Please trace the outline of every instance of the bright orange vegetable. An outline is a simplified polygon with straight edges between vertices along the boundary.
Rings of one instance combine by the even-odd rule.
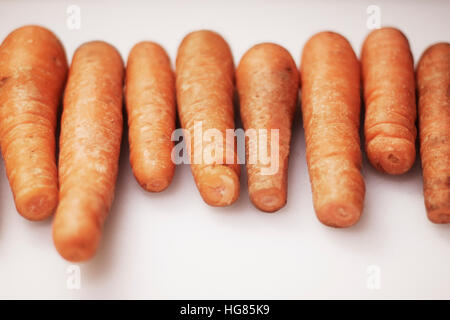
[[[417,69],[417,83],[419,99],[420,150],[423,170],[423,184],[425,201],[428,217],[433,223],[450,223],[450,43],[438,43],[428,48],[421,57]]]
[[[30,220],[43,220],[52,214],[58,203],[58,182],[55,155],[55,133],[58,109],[66,79],[68,66],[64,49],[61,43],[51,31],[39,26],[26,26],[15,30],[7,36],[0,48],[0,137],[2,153],[5,163],[6,171],[14,197],[16,208],[21,215]]]
[[[278,170],[273,174],[264,174],[262,169],[273,164],[262,164],[260,160],[255,163],[250,163],[251,156],[249,152],[258,152],[257,148],[250,150],[249,143],[246,144],[247,172],[250,199],[256,207],[263,211],[272,212],[281,208],[285,205],[287,197],[288,162],[292,123],[298,96],[299,77],[296,65],[288,51],[282,47],[271,43],[264,43],[252,47],[242,58],[236,72],[237,85],[240,102],[240,108],[244,129],[267,130],[267,150],[271,150],[270,143],[278,143]],[[279,130],[279,142],[272,141],[270,131],[274,129]],[[253,156],[258,159],[258,154]]]
[[[376,30],[369,34],[363,45],[361,59],[365,104],[365,124],[364,128],[367,154],[370,161],[378,170],[392,174],[402,174],[409,170],[415,161],[416,153],[415,149],[416,129],[415,125],[416,115],[414,72],[413,60],[408,41],[404,35],[398,30],[393,28],[383,28]]]
[[[169,59],[163,48],[153,42],[141,42],[134,46],[128,58],[126,80],[126,101],[128,116],[130,152],[130,159],[134,174],[141,186],[148,191],[159,192],[168,187],[174,174],[175,166],[171,159],[173,144],[170,137],[175,129],[176,108],[175,103],[175,82]]]
[[[60,152],[59,162],[60,198],[53,225],[53,236],[55,245],[59,253],[66,259],[72,261],[82,261],[88,259],[94,255],[101,237],[102,226],[112,204],[117,174],[122,132],[122,92],[124,68],[122,59],[114,47],[104,42],[97,41],[87,43],[78,48],[74,55],[64,98],[64,105],[61,123]]]
[[[347,227],[353,225],[359,220],[363,207],[365,191],[365,185],[360,171],[362,159],[359,134],[360,112],[360,84],[359,63],[348,41],[340,35],[332,32],[322,32],[312,37],[304,47],[301,64],[302,108],[306,142],[306,154],[313,196],[314,207],[319,220],[326,225],[336,227]]]
[[[191,169],[198,188],[205,202],[214,206],[226,206],[232,204],[239,196],[239,181],[240,169],[236,159],[236,146],[226,146],[226,129],[234,129],[233,101],[234,83],[234,67],[233,60],[229,46],[221,36],[211,31],[202,30],[188,34],[183,40],[179,48],[176,63],[176,89],[179,115],[182,127],[190,134],[192,144],[190,149],[192,162]],[[196,141],[194,131],[196,122],[202,125],[203,132],[210,129],[217,129],[222,136],[224,143],[219,147],[211,141]],[[203,160],[195,164],[195,149],[202,153],[207,148],[211,148],[218,152],[222,151],[223,159],[218,163],[208,163]],[[233,153],[234,163],[227,163],[226,158],[227,153]]]

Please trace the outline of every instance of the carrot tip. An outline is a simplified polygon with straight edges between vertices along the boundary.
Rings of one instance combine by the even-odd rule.
[[[251,200],[254,205],[259,209],[265,212],[271,213],[276,211],[282,208],[286,203],[286,197],[284,193],[280,190],[276,188],[269,188],[265,189],[261,189],[254,192],[250,195]]]
[[[430,221],[437,224],[445,224],[450,223],[450,208],[444,208],[435,210],[431,211],[428,211],[427,215]]]
[[[361,211],[357,208],[349,204],[341,204],[329,203],[317,211],[317,216],[320,221],[327,226],[340,228],[349,227],[357,223],[361,215]]]
[[[63,258],[69,261],[76,262],[85,261],[93,257],[97,249],[100,239],[101,232],[99,232],[98,228],[95,224],[87,222],[77,225],[69,225],[65,227],[61,225],[56,226],[57,221],[53,227],[53,239],[56,249]]]
[[[167,189],[171,182],[171,180],[152,178],[153,179],[148,179],[145,181],[138,180],[138,181],[142,188],[149,192],[156,192],[154,193],[165,191],[163,190]]]
[[[169,184],[165,182],[161,181],[151,181],[153,182],[149,183],[143,185],[144,189],[150,192],[159,192],[163,191],[167,188]]]
[[[237,174],[230,168],[222,165],[220,166],[212,166],[204,167],[198,175],[199,189],[202,197],[206,203],[212,206],[226,206],[231,204],[237,200],[239,192],[239,180]]]
[[[60,255],[65,259],[69,261],[76,262],[80,262],[88,260],[94,256],[99,241],[97,240],[88,238],[84,239],[82,238],[81,234],[72,238],[66,237],[63,239],[59,238],[59,235],[54,235],[54,240],[55,246]]]
[[[39,192],[34,191],[24,195],[16,199],[17,211],[25,218],[31,221],[38,221],[43,220],[49,217],[54,211],[58,203],[58,197],[57,193],[53,190],[39,190]]]
[[[394,138],[377,137],[371,140],[367,146],[367,151],[370,162],[372,163],[374,167],[383,172],[394,175],[399,175],[407,172],[414,164],[416,153],[414,144],[409,141],[404,139]]]

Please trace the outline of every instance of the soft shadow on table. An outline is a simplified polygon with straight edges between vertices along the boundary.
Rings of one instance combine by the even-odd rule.
[[[276,218],[281,216],[299,214],[315,214],[312,207],[310,212],[299,212],[294,210],[296,193],[307,192],[304,188],[295,190],[289,187],[289,181],[298,178],[291,175],[299,171],[297,166],[306,166],[304,133],[299,103],[294,119],[291,146],[291,150],[301,154],[297,155],[295,164],[292,153],[289,161],[288,198],[286,206],[276,213],[269,214],[261,212],[252,205],[248,196],[246,170],[245,165],[241,165],[240,187],[241,187],[239,199],[232,205],[227,207],[211,207],[212,214],[225,215],[239,215],[251,210],[253,214],[260,215],[264,218]],[[116,238],[113,231],[119,228],[119,214],[125,212],[126,202],[124,192],[126,176],[132,171],[129,163],[128,128],[125,124],[121,152],[119,172],[116,188],[115,199],[110,213],[104,225],[102,242],[95,258],[84,264],[83,271],[87,277],[92,278],[103,277],[107,275],[113,255],[116,254],[115,247]],[[371,166],[364,151],[364,143],[363,126],[364,112],[361,116],[361,142],[363,158],[363,174],[366,180],[366,194],[363,213],[359,222],[351,228],[339,229],[322,226],[324,233],[333,233],[333,241],[342,240],[342,245],[356,248],[361,246],[358,242],[363,241],[375,249],[379,239],[368,239],[368,230],[373,224],[373,220],[377,219],[376,204],[370,203],[370,191],[367,187],[367,176],[377,176],[382,179],[394,181],[400,185],[412,180],[421,179],[419,154],[413,167],[408,173],[398,176],[392,176],[379,172]],[[182,174],[176,174],[181,168],[177,166],[171,185],[162,193],[149,193],[142,189],[134,179],[135,188],[134,192],[139,192],[149,198],[162,197],[173,198],[181,192],[181,183]],[[424,219],[424,223],[428,223],[430,227],[436,229],[436,233],[450,241],[449,225],[434,225]],[[238,104],[236,104],[235,115],[236,128],[242,128],[239,112]],[[301,177],[306,181],[301,181],[300,187],[309,182],[309,176]],[[199,193],[195,200],[206,206]],[[384,234],[380,233],[376,236],[382,238]],[[305,228],[309,226],[303,225],[298,228]],[[315,223],[321,224],[316,218]],[[188,174],[192,180],[192,174]],[[358,238],[360,241],[353,241]],[[424,207],[424,216],[426,216]]]
[[[120,196],[123,194],[122,189],[125,187],[123,183],[126,177],[128,169],[127,165],[128,159],[128,140],[125,133],[122,142],[120,159],[119,162],[119,170],[116,185],[114,202],[104,224],[101,242],[94,257],[90,260],[82,264],[83,272],[83,276],[87,277],[90,282],[94,282],[97,278],[107,277],[108,271],[113,259],[113,255],[117,253],[116,246],[116,237],[114,236],[115,230],[120,230],[119,226],[120,214],[123,214],[126,200],[125,197]]]
[[[418,189],[413,192],[423,199],[422,186],[422,173],[419,149],[419,142],[417,138],[416,143],[416,160],[413,166],[407,173],[400,175],[390,175],[379,171],[370,164],[365,151],[364,120],[364,103],[362,105],[360,133],[361,141],[361,147],[363,159],[362,164],[362,171],[366,185],[366,190],[364,208],[359,222],[355,225],[349,228],[343,229],[333,229],[335,233],[342,233],[342,238],[344,242],[348,236],[358,235],[363,242],[368,227],[369,229],[373,224],[373,220],[378,219],[379,215],[384,213],[377,211],[377,204],[371,201],[378,201],[370,196],[371,191],[369,178],[382,180],[395,184],[402,188],[402,185],[416,185]],[[430,222],[426,216],[425,206],[423,205],[422,209],[423,215],[423,221],[424,227],[433,228],[439,236],[444,238],[450,242],[450,233],[448,232],[450,228],[450,224],[444,225],[436,225]],[[372,238],[365,241],[376,250],[378,240]],[[384,236],[382,232],[377,234],[380,239]],[[399,224],[398,228],[402,228]]]
[[[282,225],[292,228],[299,227],[294,222],[296,215],[305,213],[294,209],[297,204],[296,199],[298,198],[297,193],[305,192],[304,188],[293,188],[294,180],[303,179],[298,172],[306,167],[304,144],[304,136],[300,108],[300,104],[298,102],[292,126],[292,130],[288,174],[288,192],[287,201],[284,207],[277,211],[272,213],[263,212],[255,207],[251,202],[248,191],[247,176],[247,172],[245,163],[241,165],[240,186],[240,194],[238,200],[230,206],[221,208],[211,207],[211,214],[227,216],[238,216],[248,214],[264,221],[276,228]],[[239,102],[235,97],[235,123],[237,129],[243,129],[243,125],[239,113]],[[238,147],[238,156],[245,159],[245,151],[243,147],[240,151]],[[225,220],[229,224],[235,223],[234,219]],[[294,185],[301,185],[305,182],[309,183],[309,181],[302,181]],[[224,219],[219,222],[224,223]]]
[[[181,192],[182,176],[179,171],[183,165],[177,166],[171,183],[167,189],[159,193],[154,193],[144,190],[138,183],[133,175],[129,159],[129,149],[128,130],[126,114],[124,112],[124,130],[122,140],[119,164],[119,170],[116,185],[114,201],[103,228],[103,233],[100,245],[95,256],[89,261],[83,264],[83,274],[90,279],[91,282],[102,277],[107,277],[115,254],[117,254],[117,230],[120,230],[120,225],[122,217],[127,211],[129,207],[129,200],[125,191],[126,188],[133,188],[132,192],[139,193],[150,201],[159,198],[167,198],[167,202],[174,198]],[[129,180],[130,174],[132,177],[131,187]]]
[[[427,223],[429,223],[430,224],[432,229],[433,229],[433,232],[441,238],[448,242],[450,245],[450,224],[435,224],[431,223],[427,218]]]
[[[6,221],[6,215],[10,215],[24,225],[28,232],[26,233],[35,234],[37,238],[42,231],[43,227],[46,231],[50,230],[49,237],[51,237],[51,227],[53,219],[53,215],[46,219],[42,221],[30,221],[21,216],[17,211],[14,202],[11,189],[10,190],[9,184],[4,166],[4,161],[0,160],[0,176],[3,181],[0,185],[0,198],[2,202],[0,208],[1,206],[0,215],[0,241],[2,241],[2,237],[5,232],[3,232],[4,225],[4,221]]]
[[[123,131],[119,163],[119,169],[115,189],[115,194],[113,203],[109,213],[104,224],[102,234],[102,238],[96,254],[92,259],[82,264],[83,271],[83,275],[88,278],[91,283],[103,277],[108,277],[108,271],[110,270],[113,257],[118,252],[115,249],[117,246],[116,230],[120,230],[119,226],[121,217],[119,216],[126,213],[126,207],[127,201],[125,192],[127,175],[130,174],[129,152],[127,116],[124,105],[123,112]]]

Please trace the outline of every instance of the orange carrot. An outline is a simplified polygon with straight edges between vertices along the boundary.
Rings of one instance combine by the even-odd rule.
[[[237,89],[239,94],[241,118],[245,130],[252,129],[258,130],[262,129],[267,131],[267,150],[271,150],[270,143],[279,143],[278,152],[278,169],[274,174],[268,175],[263,173],[262,168],[273,165],[272,163],[262,164],[259,160],[255,163],[250,163],[251,156],[248,152],[258,152],[257,148],[250,150],[249,143],[246,143],[246,161],[249,191],[250,198],[254,205],[262,211],[271,212],[278,210],[285,205],[287,197],[287,184],[288,162],[292,123],[297,101],[298,93],[299,77],[295,63],[287,50],[280,46],[270,43],[264,43],[255,46],[248,50],[241,60],[236,72]],[[273,129],[279,130],[279,142],[271,141],[269,132]],[[252,155],[257,159],[257,155]]]
[[[233,60],[229,46],[221,36],[211,31],[204,30],[191,33],[184,38],[179,48],[176,63],[176,88],[179,114],[182,127],[188,132],[191,138],[191,169],[198,188],[205,202],[214,206],[224,206],[232,204],[239,196],[239,180],[240,168],[236,160],[236,145],[224,144],[220,147],[212,141],[201,141],[195,140],[194,130],[196,122],[202,125],[203,132],[210,129],[217,129],[226,142],[226,129],[234,129],[233,102],[234,78],[234,67]],[[197,148],[201,153],[208,148],[213,148],[217,154],[223,153],[223,160],[218,163],[209,163],[203,160],[195,164],[195,153]],[[225,156],[233,152],[234,163],[227,163]]]
[[[422,160],[425,204],[429,220],[435,223],[450,223],[450,43],[439,43],[427,48],[420,60],[417,69],[417,80],[419,100],[419,116],[420,150]]]
[[[359,129],[360,115],[360,85],[359,63],[348,41],[340,35],[332,32],[322,32],[312,37],[304,47],[301,64],[302,108],[306,142],[306,154],[312,190],[314,207],[319,220],[326,225],[336,227],[347,227],[353,225],[359,220],[363,207],[365,188],[363,178],[360,171],[362,159],[360,147]]]
[[[77,49],[74,55],[64,98],[64,105],[61,123],[60,154],[59,160],[60,202],[57,209],[53,226],[53,237],[56,248],[65,259],[72,261],[81,261],[89,259],[96,251],[101,235],[102,226],[113,200],[115,183],[117,175],[122,131],[122,90],[124,67],[120,55],[115,48],[105,42],[95,41],[83,45]]]
[[[415,161],[416,153],[415,149],[416,129],[415,125],[416,115],[414,72],[413,60],[408,41],[404,35],[398,30],[393,28],[383,28],[374,31],[368,36],[363,45],[361,57],[365,104],[366,108],[365,117],[365,135],[367,155],[372,165],[381,171],[391,174],[402,174],[409,170]]]
[[[51,31],[39,26],[26,26],[15,30],[9,34],[0,47],[0,135],[1,147],[7,174],[14,197],[16,208],[21,215],[30,220],[43,220],[52,214],[58,203],[58,188],[57,171],[55,157],[55,133],[57,113],[67,75],[67,61],[64,49],[61,43]]]
[[[135,177],[144,189],[154,192],[160,192],[168,187],[173,177],[175,166],[171,159],[173,144],[170,137],[175,129],[175,82],[169,59],[163,48],[153,42],[141,42],[133,47],[128,58],[126,78],[126,103],[128,115],[130,151],[130,160]]]

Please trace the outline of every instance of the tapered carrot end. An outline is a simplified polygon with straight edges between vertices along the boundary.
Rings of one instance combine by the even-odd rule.
[[[34,221],[38,221],[43,220],[51,216],[55,209],[58,203],[58,193],[57,189],[53,188],[41,188],[37,189],[33,188],[30,192],[22,193],[15,199],[17,210],[23,217],[29,220]]]
[[[139,182],[142,188],[149,192],[155,192],[155,193],[164,191],[170,185],[170,181],[165,180],[161,179],[154,179],[151,181],[143,182]]]
[[[432,222],[438,224],[445,224],[450,223],[450,207],[446,207],[448,208],[443,208],[432,210],[428,210],[427,213],[428,219]]]
[[[101,224],[94,214],[89,214],[98,211],[95,204],[87,202],[83,205],[76,199],[69,202],[61,202],[56,212],[53,227],[53,238],[56,249],[64,259],[74,262],[78,262],[85,261],[93,257],[100,242],[101,234]]]
[[[374,167],[383,172],[394,175],[402,174],[408,171],[413,166],[416,156],[415,145],[411,141],[401,138],[384,137],[378,136],[370,141],[367,146],[367,153],[370,161]]]
[[[95,225],[86,223],[75,226],[68,226],[68,228],[56,228],[54,224],[53,233],[53,238],[56,249],[63,258],[69,261],[76,262],[86,261],[94,256],[100,241],[100,233]]]
[[[349,227],[355,224],[359,221],[361,214],[361,209],[354,206],[350,204],[338,203],[330,203],[325,205],[321,208],[316,211],[318,219],[324,224],[328,226],[333,227],[340,228]]]
[[[158,172],[150,170],[145,171],[143,170],[134,173],[136,179],[142,188],[149,192],[161,192],[168,188],[173,178],[174,170],[172,169],[170,174],[162,175]]]
[[[229,206],[237,200],[239,193],[239,178],[235,171],[229,167],[222,165],[217,166],[211,166],[203,167],[199,172],[196,178],[199,190],[204,201],[211,206]]]
[[[250,194],[250,198],[253,204],[260,210],[270,213],[274,212],[282,208],[286,203],[286,192],[282,192],[282,191],[276,188],[265,188],[267,189],[262,189],[255,191]]]

